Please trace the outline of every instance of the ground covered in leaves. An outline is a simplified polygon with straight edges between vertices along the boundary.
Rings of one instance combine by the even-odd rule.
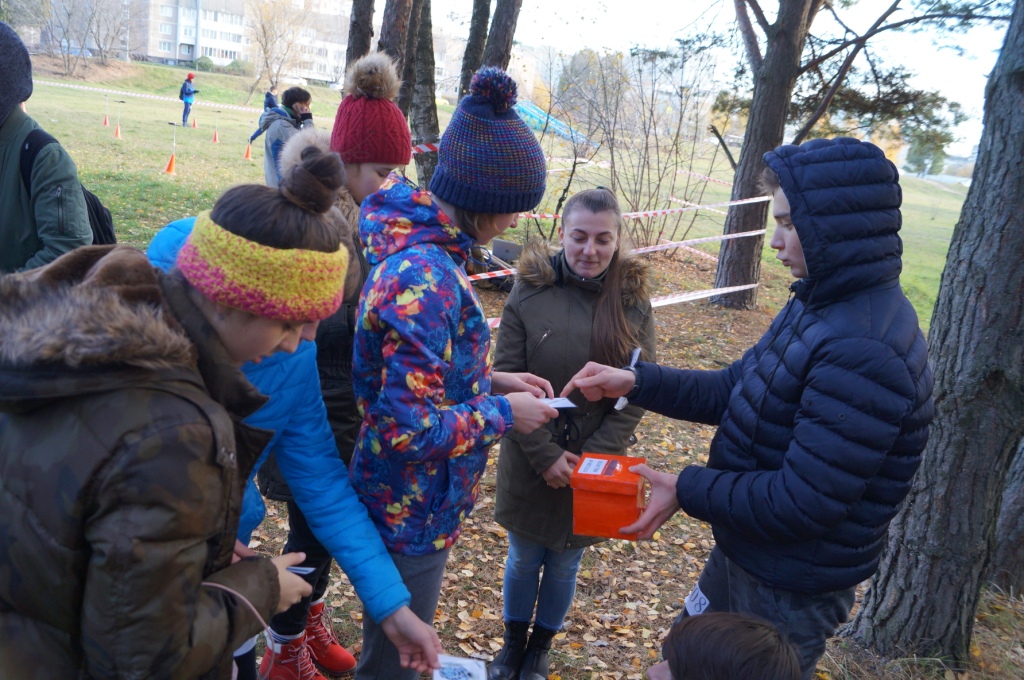
[[[666,523],[651,542],[610,541],[588,549],[583,557],[575,602],[553,648],[550,680],[636,680],[659,659],[660,644],[696,579],[713,543],[709,525],[680,514]],[[482,483],[479,501],[449,559],[435,624],[447,653],[489,659],[502,646],[501,588],[508,535],[492,518],[497,450],[495,446]],[[832,641],[816,673],[819,678],[868,678],[965,680],[969,678],[1024,678],[1024,601],[986,592],[975,627],[972,671],[957,675],[942,669],[933,659],[880,660],[841,638]],[[716,369],[729,365],[761,336],[787,297],[790,278],[778,265],[764,264],[756,311],[727,311],[700,301],[657,308],[659,363],[685,368]],[[652,468],[675,472],[688,464],[702,464],[716,428],[674,421],[648,413],[637,431],[638,442],[629,455],[647,457]],[[711,259],[680,253],[648,256],[656,295],[711,288],[715,264]],[[327,597],[334,626],[343,643],[355,653],[359,650],[361,610],[354,591],[337,566]],[[288,528],[284,505],[268,503],[269,515],[253,539],[255,548],[273,555],[281,551]],[[506,294],[485,288],[479,291],[488,315],[498,317]]]

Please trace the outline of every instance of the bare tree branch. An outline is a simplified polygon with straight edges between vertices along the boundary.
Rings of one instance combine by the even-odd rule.
[[[758,39],[746,10],[745,0],[734,0],[735,11],[738,25],[748,58],[748,62],[752,70],[755,74],[759,71],[763,60],[758,43]]]
[[[737,164],[727,146],[723,137],[715,125],[709,125],[709,130],[713,133],[718,140],[720,146],[724,151],[733,170],[736,170]]]
[[[765,32],[766,36],[771,28],[766,18],[764,13],[756,0],[745,0],[753,12],[756,20],[760,28]]]

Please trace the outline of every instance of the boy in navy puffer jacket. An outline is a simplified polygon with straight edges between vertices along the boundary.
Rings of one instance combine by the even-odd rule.
[[[653,484],[650,507],[636,524],[622,530],[648,537],[678,509],[711,524],[717,545],[687,602],[685,616],[726,610],[757,615],[775,622],[799,648],[803,678],[810,678],[827,639],[848,616],[856,585],[875,573],[889,523],[907,494],[926,442],[933,409],[926,343],[915,312],[899,286],[901,267],[901,193],[896,168],[876,146],[855,139],[841,138],[780,147],[765,155],[767,188],[773,193],[776,228],[770,244],[798,281],[792,285],[793,296],[758,343],[729,368],[718,371],[682,370],[641,363],[632,371],[589,364],[566,386],[565,393],[579,387],[588,398],[624,396],[643,408],[676,418],[719,426],[705,467],[689,466],[676,476],[636,467]]]

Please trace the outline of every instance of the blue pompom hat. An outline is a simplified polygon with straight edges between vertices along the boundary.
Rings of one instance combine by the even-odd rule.
[[[503,214],[532,210],[543,199],[546,185],[546,162],[540,146],[533,132],[519,117],[513,108],[516,102],[517,88],[515,81],[502,70],[495,67],[484,67],[475,74],[470,86],[470,92],[460,103],[440,141],[437,164],[429,188],[434,195],[458,208],[478,213]]]

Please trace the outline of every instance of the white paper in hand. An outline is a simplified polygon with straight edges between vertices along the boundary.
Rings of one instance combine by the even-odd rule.
[[[433,671],[433,680],[486,680],[486,668],[484,662],[476,659],[462,658],[442,654],[438,656],[441,668]]]
[[[564,397],[556,397],[554,398],[543,398],[539,400],[542,402],[557,409],[568,408],[576,408],[576,404]]]

